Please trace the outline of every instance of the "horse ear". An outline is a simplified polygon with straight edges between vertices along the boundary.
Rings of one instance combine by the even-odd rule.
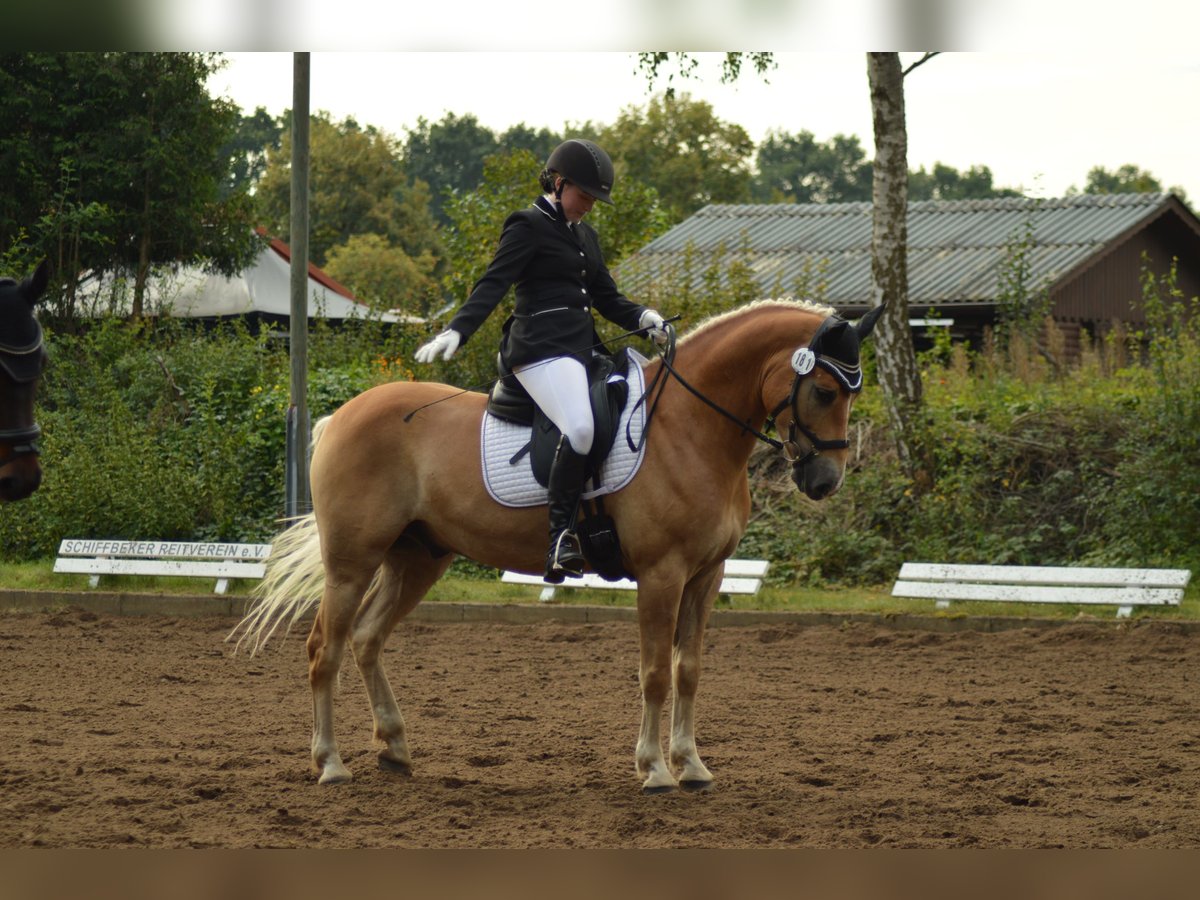
[[[28,303],[33,306],[46,290],[49,278],[49,260],[44,258],[38,266],[33,275],[25,279],[20,287],[20,291]]]
[[[859,336],[860,341],[866,339],[872,332],[879,317],[883,311],[885,306],[884,303],[868,311],[854,326]]]

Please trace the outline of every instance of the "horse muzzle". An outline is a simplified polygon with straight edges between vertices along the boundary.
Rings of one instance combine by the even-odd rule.
[[[0,469],[0,502],[13,502],[25,499],[34,493],[41,484],[42,473],[36,457],[27,457]]]
[[[826,456],[816,455],[793,463],[791,477],[798,488],[814,501],[822,500],[836,492],[841,485],[844,473],[843,467],[834,460]]]
[[[0,430],[0,502],[12,502],[25,499],[37,490],[42,480],[42,473],[38,457],[39,451],[36,442],[41,430],[35,424],[29,428]]]

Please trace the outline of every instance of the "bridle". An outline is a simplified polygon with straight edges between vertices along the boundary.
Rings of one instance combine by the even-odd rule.
[[[850,445],[848,439],[821,439],[801,421],[797,404],[801,383],[818,365],[830,372],[846,390],[853,394],[860,392],[864,383],[860,365],[850,366],[832,358],[820,354],[812,348],[818,345],[818,339],[837,318],[831,315],[824,320],[806,346],[796,350],[791,359],[794,375],[789,394],[769,413],[762,431],[714,402],[686,381],[672,365],[675,354],[676,333],[673,327],[666,324],[667,342],[661,353],[662,368],[656,375],[638,403],[644,403],[658,386],[658,393],[651,403],[641,441],[635,447],[627,426],[627,442],[635,453],[646,439],[657,403],[666,382],[659,383],[660,378],[666,371],[691,393],[711,408],[735,423],[746,433],[750,433],[758,440],[780,451],[787,461],[795,466],[803,465],[826,450],[847,449]],[[764,432],[771,430],[779,431],[775,420],[786,408],[792,413],[785,438],[777,439]],[[809,444],[809,451],[801,455],[800,445],[796,438],[798,430]]]
[[[29,384],[37,380],[42,373],[46,360],[43,330],[35,318],[36,337],[29,343],[22,346],[12,345],[0,340],[0,372],[16,384]],[[0,445],[7,446],[9,453],[0,457],[0,465],[5,465],[23,456],[37,456],[39,452],[37,441],[41,434],[41,430],[35,420],[29,426],[0,429]]]
[[[863,381],[861,366],[857,364],[851,366],[831,357],[820,354],[814,350],[820,337],[836,319],[831,316],[824,320],[806,346],[796,350],[791,359],[792,368],[795,373],[789,395],[772,410],[766,419],[766,427],[778,430],[776,419],[784,409],[790,409],[791,413],[787,436],[782,442],[771,442],[781,450],[786,459],[794,465],[802,465],[818,455],[823,450],[847,449],[850,445],[848,439],[821,439],[802,422],[796,405],[802,380],[818,366],[827,370],[851,395],[862,391]],[[796,436],[798,430],[809,443],[809,450],[802,458]]]

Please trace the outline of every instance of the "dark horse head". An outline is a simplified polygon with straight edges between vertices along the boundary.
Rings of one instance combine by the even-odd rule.
[[[19,282],[9,278],[0,278],[0,502],[21,500],[32,494],[42,482],[36,441],[41,432],[34,419],[34,398],[36,385],[47,360],[41,327],[34,314],[34,305],[46,289],[48,278],[48,264],[43,260],[33,275]]]

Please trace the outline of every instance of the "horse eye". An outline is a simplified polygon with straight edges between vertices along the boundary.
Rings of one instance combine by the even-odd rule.
[[[836,391],[818,387],[814,389],[817,401],[823,405],[829,405],[833,403],[837,395]]]

